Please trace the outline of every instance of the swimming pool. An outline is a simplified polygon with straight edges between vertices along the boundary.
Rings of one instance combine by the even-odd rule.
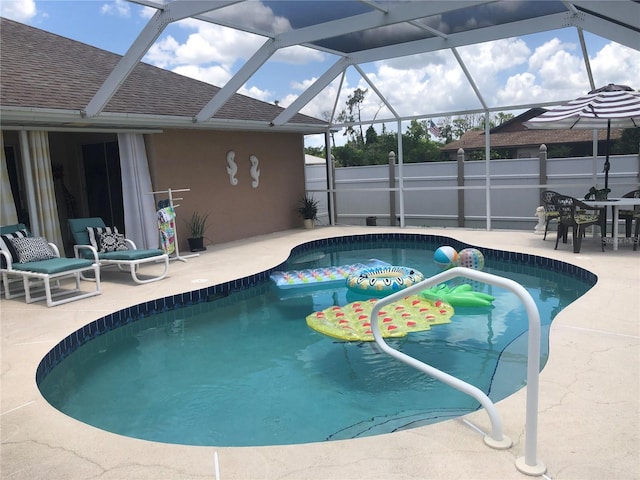
[[[303,320],[310,312],[348,301],[346,288],[283,292],[273,286],[266,273],[227,285],[148,303],[94,322],[64,341],[40,365],[37,379],[44,396],[57,408],[81,421],[121,434],[165,442],[204,445],[252,445],[298,443],[348,438],[393,431],[457,416],[479,407],[473,400],[378,353],[373,344],[340,343],[311,331]],[[391,342],[402,350],[482,388],[496,401],[523,386],[527,322],[510,293],[493,290],[495,309],[461,312],[453,323]],[[419,269],[427,276],[439,271],[431,261],[432,251],[444,242],[463,248],[449,239],[394,234],[345,239],[330,239],[297,248],[284,268],[296,268],[311,261],[344,264],[373,257]],[[583,270],[537,257],[512,259],[503,252],[484,250],[487,261],[486,272],[501,274],[524,284],[539,304],[544,333],[555,313],[589,289],[596,279]],[[546,359],[546,334],[542,360]],[[178,303],[193,305],[175,309]],[[325,256],[309,255],[320,250]]]

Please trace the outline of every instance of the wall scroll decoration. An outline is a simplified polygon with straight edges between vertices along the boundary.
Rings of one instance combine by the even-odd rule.
[[[250,173],[253,180],[252,182],[252,186],[253,188],[257,188],[259,184],[260,169],[258,168],[259,162],[258,158],[254,155],[250,155],[250,160],[251,164]]]
[[[237,165],[235,162],[235,152],[232,150],[228,151],[226,156],[227,166],[227,174],[228,172],[230,182],[232,186],[236,186],[238,183],[238,179],[235,177],[237,173],[238,169]]]

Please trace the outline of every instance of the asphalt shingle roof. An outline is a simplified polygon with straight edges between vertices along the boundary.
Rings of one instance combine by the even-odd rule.
[[[491,148],[521,147],[560,144],[589,142],[593,140],[593,130],[567,129],[555,129],[551,130],[535,129],[528,129],[522,124],[531,118],[541,114],[546,110],[539,108],[534,108],[490,130]],[[460,148],[467,150],[485,148],[485,132],[481,130],[472,130],[464,133],[460,139],[441,147],[441,151],[456,151]],[[621,135],[623,130],[619,129],[611,129],[611,139],[618,139]],[[607,135],[606,130],[598,130],[598,141],[606,141]]]
[[[2,17],[0,27],[0,48],[1,60],[0,83],[0,105],[5,106],[72,110],[83,110],[119,61],[122,56],[7,19]],[[111,99],[103,112],[194,117],[221,88],[140,62]],[[271,122],[283,109],[277,106],[236,93],[212,118],[219,119]],[[297,113],[289,123],[324,126],[323,120]]]

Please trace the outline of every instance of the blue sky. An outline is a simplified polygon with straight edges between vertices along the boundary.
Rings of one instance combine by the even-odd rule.
[[[465,47],[458,50],[490,106],[512,105],[565,100],[590,91],[576,29],[570,28]],[[0,7],[2,16],[119,54],[124,54],[155,10],[120,0],[65,0],[1,0]],[[401,115],[416,115],[428,112],[447,112],[478,108],[480,104],[451,51],[437,52],[362,65],[364,71]],[[144,60],[154,65],[221,86],[233,75],[264,41],[261,37],[190,19],[169,26],[158,39]],[[300,92],[331,65],[337,58],[303,47],[292,47],[279,52],[259,70],[240,92],[268,102],[278,101],[283,106],[290,104]],[[610,83],[622,83],[640,89],[640,53],[585,32],[588,52],[597,87]],[[322,119],[333,106],[338,84],[336,80],[302,111]],[[347,96],[356,88],[370,87],[354,69],[349,69],[338,102],[338,109],[344,109]],[[363,118],[390,118],[390,114],[371,90],[363,105]],[[252,3],[250,14],[273,15],[268,9],[256,10],[259,3]],[[433,115],[437,123],[449,120]]]

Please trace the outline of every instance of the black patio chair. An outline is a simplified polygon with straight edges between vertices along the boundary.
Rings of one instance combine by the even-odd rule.
[[[540,199],[545,210],[545,230],[543,240],[547,240],[546,239],[549,223],[553,220],[558,220],[559,216],[558,212],[554,203],[554,199],[559,193],[550,190],[546,190],[541,192]]]
[[[554,199],[554,203],[559,215],[558,226],[558,234],[556,240],[555,249],[557,249],[560,237],[563,237],[563,243],[567,243],[567,235],[570,228],[572,232],[573,249],[574,253],[579,253],[581,248],[582,239],[588,226],[596,225],[600,227],[601,248],[604,253],[605,242],[604,236],[606,221],[606,207],[595,207],[588,205],[573,197],[557,194]]]
[[[619,220],[625,219],[625,237],[631,237],[632,225],[634,217],[637,213],[638,208],[637,207],[630,210],[619,210]],[[638,189],[627,193],[622,196],[622,198],[640,198],[640,189]]]

